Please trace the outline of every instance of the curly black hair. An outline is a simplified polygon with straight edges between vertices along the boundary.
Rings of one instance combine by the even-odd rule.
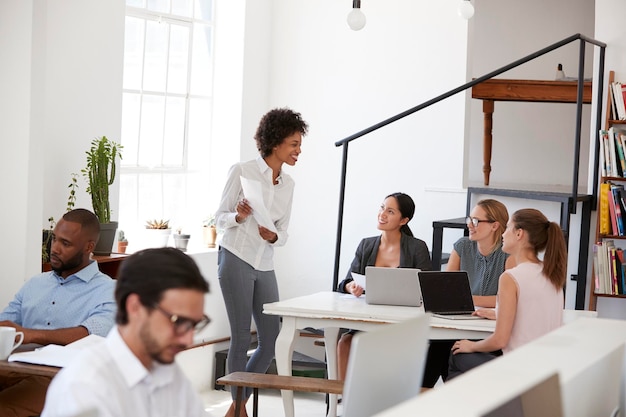
[[[308,130],[308,124],[301,118],[301,114],[288,108],[278,108],[271,110],[262,117],[254,137],[257,144],[257,148],[263,158],[268,157],[272,152],[273,148],[279,145],[288,137],[299,131],[304,137]]]

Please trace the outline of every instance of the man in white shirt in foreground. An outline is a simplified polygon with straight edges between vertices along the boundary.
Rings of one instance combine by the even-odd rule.
[[[83,415],[106,417],[132,416],[137,417],[188,417],[205,416],[203,404],[180,368],[174,363],[175,355],[193,343],[193,332],[204,328],[210,321],[204,314],[204,296],[209,289],[195,262],[181,251],[173,248],[145,249],[123,260],[115,291],[115,297],[118,307],[115,326],[104,341],[84,353],[55,377],[48,390],[42,417],[72,416]]]

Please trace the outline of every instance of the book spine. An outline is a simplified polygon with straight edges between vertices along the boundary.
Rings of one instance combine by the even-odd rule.
[[[606,132],[602,137],[603,141],[604,147],[603,146],[604,152],[605,160],[607,175],[611,175],[612,171],[610,155],[609,144],[609,134],[607,130]]]
[[[621,187],[617,186],[612,186],[611,189],[614,202],[615,210],[615,216],[616,220],[617,230],[616,234],[620,236],[624,236],[624,226],[622,213],[621,206],[621,199],[619,191]]]
[[[606,175],[607,177],[607,169],[606,162],[604,154],[604,136],[609,133],[604,130],[600,130],[599,135],[599,164],[601,171],[601,176],[605,177]]]
[[[614,140],[618,158],[619,160],[619,167],[621,171],[619,174],[620,177],[626,177],[626,163],[623,145],[620,136],[619,132],[614,132]]]
[[[615,235],[619,234],[617,226],[616,210],[615,205],[615,201],[613,197],[613,193],[610,185],[607,193],[607,197],[609,209],[609,215],[611,227],[611,234]]]
[[[610,185],[607,183],[602,183],[600,186],[600,235],[606,235],[610,234],[609,206],[608,193],[610,189]]]
[[[614,130],[612,126],[608,131],[609,149],[610,160],[611,168],[611,176],[617,177],[620,176],[618,172],[616,152]]]

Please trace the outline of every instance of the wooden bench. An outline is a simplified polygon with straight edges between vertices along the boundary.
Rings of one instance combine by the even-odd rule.
[[[310,392],[317,392],[331,394],[341,394],[343,390],[344,381],[295,376],[290,376],[244,372],[234,372],[218,379],[217,383],[223,385],[237,386],[236,405],[235,415],[239,415],[241,405],[243,398],[243,387],[249,387],[253,388],[253,417],[258,417],[258,388]]]

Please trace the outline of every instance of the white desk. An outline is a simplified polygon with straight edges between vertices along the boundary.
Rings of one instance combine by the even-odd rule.
[[[337,369],[336,348],[339,328],[347,328],[366,331],[382,324],[399,322],[424,313],[422,307],[406,307],[371,305],[365,304],[365,297],[357,298],[349,294],[342,294],[334,292],[322,292],[264,305],[264,313],[283,316],[282,328],[276,342],[276,362],[278,374],[291,375],[293,347],[299,329],[308,327],[324,329],[328,374],[329,379],[337,379]],[[492,333],[495,327],[495,321],[485,320],[450,320],[432,317],[430,339],[482,339]],[[294,417],[293,391],[282,391],[283,402],[286,417]],[[336,416],[337,395],[330,395],[329,416]]]

